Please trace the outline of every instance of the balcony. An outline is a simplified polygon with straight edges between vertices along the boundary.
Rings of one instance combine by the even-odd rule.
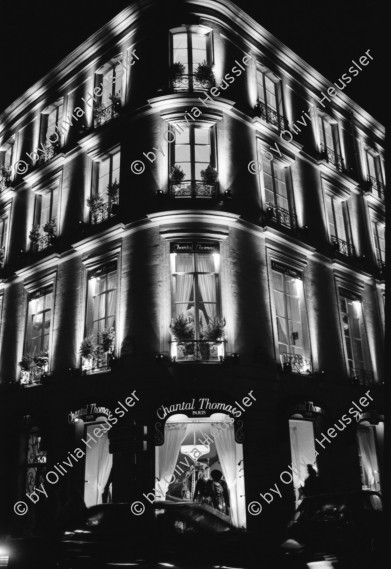
[[[106,196],[102,194],[95,194],[87,199],[87,204],[91,211],[90,216],[91,224],[95,225],[103,222],[118,214],[119,210],[119,191],[120,187],[116,179],[114,181],[109,183],[107,187]]]
[[[102,204],[98,207],[91,209],[91,224],[94,225],[101,223],[117,215],[119,206],[118,203],[111,203],[107,202]]]
[[[40,385],[48,372],[49,368],[49,357],[47,352],[43,352],[37,355],[25,354],[19,364],[21,368],[20,385],[29,386]]]
[[[338,253],[349,257],[353,257],[355,256],[355,252],[353,244],[350,243],[338,238],[335,236],[331,236],[332,248],[333,246],[334,251]]]
[[[369,386],[378,384],[374,380],[373,372],[372,371],[359,368],[350,368],[350,376],[353,384],[356,385]]]
[[[0,167],[0,192],[5,190],[11,186],[11,168]]]
[[[254,108],[254,115],[260,118],[266,122],[271,124],[277,127],[280,131],[287,130],[288,124],[285,118],[264,103],[258,100]]]
[[[56,219],[54,218],[49,221],[42,226],[40,225],[33,225],[29,235],[32,245],[32,252],[40,252],[48,248],[54,244],[56,237]]]
[[[296,215],[285,209],[279,206],[276,206],[270,203],[266,206],[266,218],[271,221],[279,225],[281,225],[290,229],[297,229],[297,219]]]
[[[368,175],[366,185],[365,183],[364,192],[367,194],[373,194],[378,198],[382,200],[384,199],[384,184],[379,180],[373,177]]]
[[[80,346],[80,352],[82,363],[82,371],[87,374],[101,373],[111,370],[111,363],[115,358],[114,354],[115,350],[115,327],[111,327],[100,330],[102,331],[98,333],[98,340],[97,344],[93,335],[88,336],[84,338]]]
[[[114,358],[113,353],[109,351],[105,352],[93,354],[91,357],[82,357],[82,371],[88,375],[98,373],[102,373],[106,372],[111,371],[111,363]]]
[[[94,111],[94,129],[108,123],[114,119],[118,117],[121,109],[121,103],[119,97],[112,97],[112,104],[105,107],[101,105],[95,106]]]
[[[54,143],[52,144],[44,145],[46,146],[41,145],[43,149],[42,153],[34,164],[34,166],[37,165],[41,165],[46,163],[52,159],[54,157],[59,154],[61,148],[59,144],[58,143]],[[38,150],[41,151],[41,149]]]
[[[171,348],[171,357],[173,362],[223,362],[225,358],[225,340],[210,341],[208,340],[197,340],[183,341],[173,340],[170,342]]]
[[[320,151],[321,153],[321,158],[326,160],[327,162],[332,164],[338,171],[342,172],[345,170],[343,160],[340,154],[335,152],[335,151],[321,143]]]
[[[215,198],[217,195],[217,183],[207,184],[200,180],[186,180],[181,182],[170,182],[170,197],[175,198]]]
[[[305,357],[299,354],[286,353],[282,353],[280,356],[281,364],[283,372],[296,374],[307,375],[312,373],[312,364],[311,359]]]
[[[181,76],[170,80],[171,89],[175,92],[187,92],[202,91],[206,91],[213,87],[215,83],[213,79],[205,79],[201,80],[197,78],[196,74],[184,74]]]

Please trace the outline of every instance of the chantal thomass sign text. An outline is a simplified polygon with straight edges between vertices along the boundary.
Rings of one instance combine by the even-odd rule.
[[[157,417],[162,420],[174,413],[177,413],[181,411],[190,411],[192,416],[198,416],[196,415],[206,416],[213,412],[223,412],[228,413],[234,417],[240,417],[245,410],[253,404],[256,399],[252,390],[239,402],[235,401],[233,405],[221,402],[214,402],[207,398],[194,398],[190,401],[172,404],[168,406],[161,405],[157,410]]]

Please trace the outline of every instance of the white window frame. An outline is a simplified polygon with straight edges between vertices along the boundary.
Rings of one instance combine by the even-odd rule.
[[[258,136],[256,140],[257,159],[261,200],[264,205],[264,209],[268,214],[268,208],[272,207],[271,217],[275,219],[278,223],[291,229],[295,229],[297,225],[293,185],[292,172],[293,161],[289,160],[286,156],[278,157],[273,156],[268,150],[266,145]],[[285,183],[288,205],[288,210],[284,211],[286,209],[278,205],[278,196],[282,195],[276,192],[277,179],[275,173],[276,168],[280,170],[284,170]],[[270,164],[273,187],[274,204],[266,201],[266,188],[264,178],[264,167],[266,163]],[[272,160],[268,160],[268,155],[272,156]]]
[[[61,146],[62,135],[60,126],[62,122],[64,117],[64,113],[65,105],[64,97],[62,97],[54,103],[45,108],[41,113],[40,134],[40,143],[44,146],[50,144],[57,145],[59,140],[59,145]],[[50,135],[48,139],[49,118],[52,113],[56,113],[55,126],[54,132],[57,134],[56,140],[50,141]]]
[[[337,279],[337,290],[338,310],[342,342],[346,369],[348,376],[352,379],[356,379],[364,384],[371,383],[374,377],[374,371],[371,363],[366,322],[364,305],[362,295],[356,292],[355,288],[340,282]],[[360,367],[355,357],[353,344],[354,338],[354,332],[351,318],[349,318],[349,307],[347,312],[348,322],[343,321],[345,313],[342,312],[341,307],[342,297],[347,306],[352,306],[351,311],[355,310],[360,321],[359,326],[361,348],[363,356],[362,362],[364,367]],[[349,357],[348,348],[346,342],[346,336],[344,331],[346,326],[348,326],[350,343],[351,357]],[[351,360],[353,365],[349,365]]]
[[[384,179],[384,175],[382,165],[382,160],[380,154],[372,149],[367,147],[365,150],[365,164],[367,175],[367,180],[371,187],[372,193],[379,199],[384,199],[385,183]],[[370,170],[369,157],[371,157],[373,161],[373,166],[375,170],[375,177],[371,174]],[[375,181],[375,184],[372,182]]]
[[[188,70],[186,75],[194,76],[196,69],[193,63],[192,34],[206,36],[206,63],[212,67],[214,63],[213,31],[209,28],[207,28],[202,26],[187,25],[169,30],[169,61],[170,65],[179,62],[174,59],[173,48],[174,50],[173,41],[173,36],[180,34],[187,34],[187,47],[186,45],[187,52]]]
[[[321,112],[318,112],[319,136],[320,146],[319,150],[323,155],[327,162],[332,164],[338,170],[342,171],[344,168],[344,161],[342,151],[341,135],[339,122],[325,113]],[[328,146],[326,135],[326,129],[325,124],[329,125],[331,129],[332,147]],[[332,154],[328,154],[330,150]]]
[[[303,374],[311,373],[313,370],[311,339],[309,324],[304,275],[305,265],[301,263],[281,256],[272,250],[268,255],[269,288],[270,292],[273,334],[276,360],[281,364],[283,370]],[[286,272],[285,277],[294,279],[301,282],[302,292],[300,306],[301,324],[303,332],[303,359],[302,363],[299,358],[290,357],[291,352],[287,352],[288,356],[283,358],[280,354],[277,318],[277,310],[273,282],[273,271],[279,272],[283,274],[281,269],[280,271],[272,267],[279,264]],[[286,294],[284,300],[286,303]],[[291,348],[291,340],[289,345]]]
[[[176,132],[184,127],[189,129],[190,139],[189,148],[190,146],[190,159],[191,179],[184,179],[181,183],[183,184],[187,182],[190,187],[197,187],[197,184],[202,184],[201,180],[195,178],[196,161],[195,160],[195,147],[196,149],[194,129],[201,129],[208,130],[209,136],[209,142],[210,152],[209,163],[211,167],[218,171],[217,152],[217,123],[213,121],[197,121],[191,124],[184,123],[179,121],[173,121],[169,123],[169,128],[174,137]],[[169,186],[171,186],[170,176],[171,170],[174,166],[180,164],[180,162],[176,162],[175,157],[176,146],[177,142],[173,138],[173,142],[169,146]],[[201,192],[199,197],[204,197]],[[217,194],[217,186],[214,188]],[[185,197],[191,197],[190,195]]]
[[[107,104],[103,107],[103,102],[104,94],[111,93],[106,98],[117,97],[121,100],[121,104],[124,100],[124,95],[126,90],[127,74],[124,70],[123,62],[124,60],[123,54],[118,54],[117,56],[112,58],[104,64],[96,71],[94,76],[95,88],[99,94],[96,94],[96,106],[101,106],[104,108],[110,107],[113,103]],[[110,83],[105,80],[105,75],[110,72],[113,72],[113,79]],[[117,82],[118,77],[120,84],[120,91],[116,90]],[[99,87],[102,90],[98,91]]]
[[[284,130],[285,126],[285,111],[282,79],[265,67],[258,64],[256,70],[256,83],[257,105],[263,105],[265,108],[264,116],[260,117],[270,125],[280,130]],[[266,78],[268,78],[274,85],[274,94],[276,101],[276,108],[270,105],[267,99]],[[274,117],[273,113],[277,116],[276,121]],[[261,74],[261,82],[258,81]]]
[[[0,220],[6,219],[7,225],[5,237],[0,242],[0,248],[4,246],[4,257],[2,263],[0,261],[0,268],[6,264],[8,258],[9,250],[10,239],[11,223],[11,203],[8,203],[5,207],[0,208]]]

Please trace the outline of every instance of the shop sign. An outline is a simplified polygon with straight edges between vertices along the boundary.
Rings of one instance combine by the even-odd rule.
[[[100,417],[109,417],[111,412],[107,407],[97,406],[96,403],[90,403],[86,407],[69,413],[68,418],[68,422],[72,424],[73,423],[80,419],[86,422],[90,422],[95,420]]]

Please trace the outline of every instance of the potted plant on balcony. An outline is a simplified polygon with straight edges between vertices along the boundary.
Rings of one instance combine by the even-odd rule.
[[[36,245],[38,243],[39,239],[41,236],[40,225],[33,225],[33,226],[29,234],[29,238],[31,241],[33,245]]]
[[[185,172],[182,170],[180,166],[174,165],[171,170],[170,176],[170,180],[172,184],[177,185],[181,184],[185,176]]]
[[[221,319],[217,316],[210,320],[203,334],[204,335],[204,339],[212,342],[223,341],[225,334],[224,329],[226,325],[225,317]]]
[[[48,370],[49,359],[49,355],[47,351],[43,351],[34,355],[34,358],[32,370],[33,379],[39,382]]]
[[[88,198],[87,197],[86,203],[87,201],[87,206],[91,209],[92,219],[94,223],[97,223],[99,214],[102,210],[104,205],[104,200],[102,195],[100,194],[95,194]]]
[[[203,61],[203,62],[199,64],[197,68],[194,76],[196,80],[200,82],[203,86],[207,86],[214,81],[214,75],[212,70],[212,66],[211,66],[205,61]]]
[[[110,182],[107,187],[107,192],[106,192],[109,198],[111,206],[111,211],[110,211],[112,215],[116,215],[118,213],[119,209],[119,184],[115,178],[114,182]]]
[[[52,218],[45,223],[43,227],[43,231],[47,233],[50,237],[54,237],[56,232],[56,219],[54,218]]]
[[[214,186],[217,180],[218,176],[217,170],[210,164],[209,164],[206,169],[202,170],[200,173],[203,183],[206,186]]]
[[[81,343],[80,347],[79,352],[82,358],[82,370],[90,370],[93,365],[93,360],[95,356],[96,351],[96,347],[94,338],[91,334],[90,336],[84,338]]]
[[[99,334],[99,342],[96,353],[98,358],[103,365],[108,365],[115,348],[115,327],[111,327],[103,330]]]
[[[1,167],[0,168],[0,189],[9,187],[10,185],[11,168],[8,168],[3,166]]]
[[[224,330],[226,323],[224,318],[220,319],[219,317],[215,316],[214,318],[209,320],[207,327],[201,331],[201,338],[208,343],[201,344],[201,353],[204,358],[209,358],[210,353],[210,349],[217,351],[216,350],[216,345],[213,343],[220,344],[224,340],[225,334]]]
[[[194,340],[194,325],[190,318],[186,318],[183,313],[172,319],[170,326],[170,331],[175,341],[178,342],[178,346],[182,346],[184,351],[184,355],[190,355],[194,353],[194,345],[192,341]]]
[[[27,384],[31,382],[31,371],[34,365],[34,355],[30,353],[25,353],[22,357],[21,361],[17,363],[21,369],[21,384]]]
[[[170,80],[174,83],[174,87],[176,82],[180,82],[183,76],[185,71],[185,67],[182,63],[178,62],[174,62],[170,67],[169,72],[169,76]]]

